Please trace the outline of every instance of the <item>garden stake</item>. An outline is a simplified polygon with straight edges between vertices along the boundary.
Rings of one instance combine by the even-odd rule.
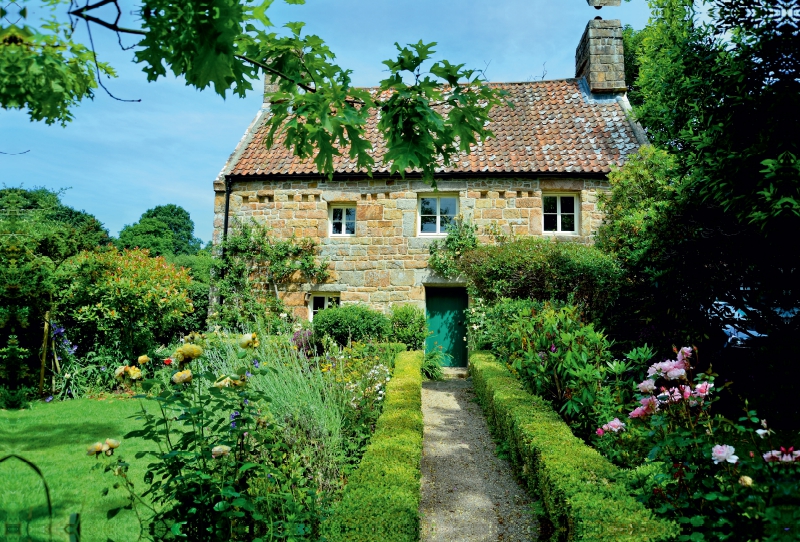
[[[44,333],[41,360],[41,366],[39,384],[39,396],[43,395],[44,376],[45,372],[47,349],[47,339],[49,331],[49,319],[50,313],[48,310],[45,315]]]

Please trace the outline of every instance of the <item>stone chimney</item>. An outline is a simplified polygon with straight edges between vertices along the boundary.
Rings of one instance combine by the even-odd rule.
[[[623,92],[627,90],[624,74],[624,59],[622,33],[622,26],[620,20],[604,20],[599,17],[589,22],[576,50],[576,78],[585,77],[592,93],[608,93]],[[596,7],[604,5],[611,5],[616,0],[588,0],[590,4]]]
[[[263,103],[268,105],[271,101],[271,97],[279,88],[277,84],[273,84],[272,79],[268,74],[265,74],[264,81],[264,88]]]

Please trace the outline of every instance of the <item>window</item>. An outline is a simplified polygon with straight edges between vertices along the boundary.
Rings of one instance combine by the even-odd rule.
[[[577,234],[577,197],[574,195],[543,195],[543,231],[556,233]]]
[[[312,322],[315,314],[322,310],[333,307],[338,307],[340,304],[340,299],[339,294],[321,294],[317,295],[312,295],[310,305],[309,318]]]
[[[356,206],[337,206],[331,208],[330,221],[330,236],[346,236],[355,235],[356,223]]]
[[[441,196],[439,197],[424,197],[420,198],[419,209],[420,220],[419,225],[419,234],[424,235],[443,235],[447,233],[447,226],[454,220],[458,210],[458,198],[455,196]]]

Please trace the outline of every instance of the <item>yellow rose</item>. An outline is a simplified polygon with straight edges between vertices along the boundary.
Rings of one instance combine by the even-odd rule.
[[[139,356],[137,362],[141,365],[145,364],[150,362],[152,360],[146,355],[141,355],[143,356]]]
[[[98,442],[89,446],[87,450],[87,455],[91,456],[95,456],[100,454],[103,450],[103,443],[99,442]]]
[[[137,367],[130,367],[128,370],[128,375],[131,380],[137,380],[142,378],[142,370]]]
[[[106,439],[105,444],[107,444],[108,445],[110,449],[115,449],[119,447],[120,445],[120,441],[113,439]]]
[[[216,381],[213,385],[214,387],[221,388],[225,388],[230,387],[233,385],[233,381],[228,377],[224,377],[226,378]]]
[[[114,374],[117,379],[122,380],[127,372],[129,371],[129,367],[127,366],[121,366],[116,369]]]
[[[738,481],[740,485],[741,485],[745,487],[749,487],[753,485],[753,480],[751,477],[747,476],[741,476]]]
[[[181,371],[172,376],[172,382],[177,383],[175,384],[190,383],[192,380],[192,374],[191,370],[187,370]]]

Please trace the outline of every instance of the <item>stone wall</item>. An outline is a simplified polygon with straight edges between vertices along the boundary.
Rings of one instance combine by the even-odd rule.
[[[418,236],[418,197],[427,195],[458,195],[459,214],[478,225],[481,242],[492,242],[491,228],[509,235],[542,235],[542,192],[574,193],[580,200],[579,234],[559,238],[588,244],[603,218],[597,207],[597,193],[607,187],[606,181],[577,179],[486,179],[463,181],[438,181],[438,194],[422,181],[353,180],[316,182],[310,181],[261,181],[233,182],[230,200],[230,215],[242,219],[252,219],[267,223],[278,238],[311,237],[321,244],[321,257],[330,260],[331,280],[325,284],[292,284],[284,293],[284,300],[298,317],[307,318],[308,293],[339,293],[342,303],[361,302],[387,312],[393,304],[412,303],[424,309],[426,285],[457,284],[437,276],[427,268],[430,243],[438,237]],[[356,204],[356,235],[351,237],[332,237],[328,235],[329,205],[346,203]],[[214,242],[219,242],[224,218],[224,184],[218,181],[215,185],[215,201]]]

